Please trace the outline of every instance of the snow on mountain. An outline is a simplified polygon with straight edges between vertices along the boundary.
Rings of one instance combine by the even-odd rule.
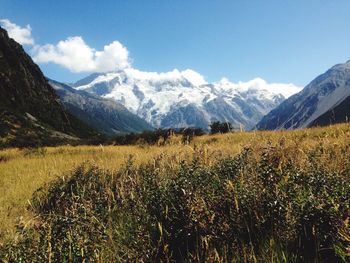
[[[201,127],[206,129],[212,121],[229,121],[238,128],[241,124],[247,129],[252,128],[262,117],[279,104],[286,98],[301,90],[292,84],[270,84],[259,78],[246,82],[232,83],[226,78],[214,83],[207,83],[202,75],[189,69],[183,71],[175,70],[163,73],[141,71],[133,68],[127,68],[121,71],[102,74],[94,74],[76,83],[75,88],[79,90],[84,90],[119,102],[132,112],[143,118],[155,127],[175,127],[194,126]]]
[[[319,76],[309,84],[299,93],[286,100],[262,119],[256,127],[260,129],[287,129],[309,127],[315,120],[328,111],[341,103],[350,95],[350,61],[345,63],[336,65],[323,74]]]
[[[83,91],[76,90],[68,85],[52,80],[48,79],[51,86],[55,89],[56,93],[60,98],[60,100],[66,110],[75,117],[83,121],[100,133],[108,135],[113,135],[134,132],[141,132],[147,130],[153,130],[153,128],[144,120],[127,110],[124,106],[119,104],[114,101],[102,98],[93,94]]]

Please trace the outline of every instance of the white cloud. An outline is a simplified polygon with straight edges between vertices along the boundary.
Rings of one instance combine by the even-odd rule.
[[[94,70],[100,72],[104,72],[111,71],[117,69],[121,69],[130,67],[129,57],[129,53],[126,47],[124,47],[121,43],[117,41],[113,41],[111,44],[104,46],[104,50],[102,51],[96,51],[95,54],[95,63],[96,70]]]
[[[200,85],[207,84],[207,83],[202,75],[197,72],[190,69],[188,69],[181,72],[183,76],[187,79],[193,84],[198,86]]]
[[[276,95],[280,94],[287,98],[301,91],[303,87],[299,87],[291,83],[267,83],[264,79],[260,78],[256,78],[245,82],[240,81],[237,83],[230,82],[227,78],[223,78],[218,82],[216,83],[219,87],[225,90],[231,90],[242,91],[244,92],[250,90],[251,92],[255,91],[264,90],[268,91],[272,95]]]
[[[126,73],[140,80],[148,81],[154,85],[161,82],[176,81],[180,81],[186,79],[195,86],[199,86],[207,83],[202,75],[195,71],[188,69],[181,71],[177,69],[167,72],[147,72],[138,70],[131,67],[128,50],[118,40],[104,46],[103,50],[99,51],[87,45],[81,36],[68,37],[66,40],[61,40],[56,44],[34,45],[34,40],[31,34],[31,28],[29,24],[24,27],[19,26],[7,19],[0,19],[0,26],[7,30],[9,36],[18,42],[23,45],[32,45],[31,55],[36,63],[54,63],[62,66],[75,73],[84,72],[99,72],[103,73],[113,71],[125,69]],[[302,88],[293,84],[275,83],[267,83],[264,79],[258,78],[245,82],[232,83],[227,78],[222,78],[219,82],[215,83],[218,87],[225,90],[242,91],[266,90],[272,94],[281,94],[286,98],[300,91]]]
[[[96,50],[86,44],[82,37],[78,36],[70,37],[65,40],[60,41],[56,44],[34,45],[34,39],[32,38],[30,25],[26,25],[25,27],[21,27],[7,19],[0,19],[0,25],[8,32],[9,36],[22,45],[32,45],[33,47],[31,51],[32,56],[35,62],[40,63],[54,63],[64,67],[75,73],[84,72],[107,72],[130,67],[129,54],[128,50],[120,42],[116,41],[104,46],[103,50],[101,51]]]
[[[26,25],[25,27],[21,27],[11,22],[10,20],[6,19],[1,19],[0,22],[0,26],[2,27],[8,32],[9,36],[19,43],[23,45],[34,45],[34,40],[31,35],[31,29],[30,25]]]
[[[179,71],[178,69],[175,69],[171,71],[165,72],[151,72],[141,71],[137,69],[131,68],[129,68],[124,71],[131,77],[142,81],[148,81],[156,85],[163,82],[173,82],[180,81],[184,79],[188,80],[190,83],[196,86],[202,85],[207,83],[202,75],[190,69],[187,69],[183,71]]]
[[[127,68],[130,66],[128,50],[119,41],[115,41],[108,45],[106,45],[102,51],[97,51],[86,44],[82,37],[78,36],[70,37],[65,40],[60,41],[55,45],[49,44],[36,47],[33,51],[33,58],[36,63],[54,63],[62,66],[73,72],[104,72]]]

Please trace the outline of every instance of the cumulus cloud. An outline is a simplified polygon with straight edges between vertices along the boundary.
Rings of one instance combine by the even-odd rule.
[[[9,36],[19,43],[23,45],[34,45],[34,40],[31,35],[31,29],[30,25],[26,25],[25,27],[21,27],[11,22],[10,20],[6,19],[1,19],[0,22],[0,26],[2,27],[8,32]]]
[[[188,69],[181,72],[184,77],[189,80],[192,84],[200,86],[199,85],[207,84],[207,83],[202,75],[197,72],[190,69]]]
[[[163,72],[151,72],[141,71],[137,69],[131,68],[129,68],[125,70],[126,74],[133,79],[136,79],[144,81],[148,81],[153,83],[170,82],[174,82],[179,81],[183,79],[187,79],[190,83],[196,86],[202,85],[207,83],[202,75],[197,72],[190,69],[185,69],[187,70],[180,71],[177,69],[171,70],[173,71]]]
[[[59,41],[57,45],[48,44],[46,45],[36,47],[33,52],[34,56],[33,57],[35,62],[40,63],[47,63],[52,62],[63,66],[74,72],[88,71],[93,69],[93,62],[94,53],[92,49],[87,45],[81,37],[71,37],[63,41]]]
[[[87,45],[81,36],[70,37],[64,40],[60,41],[56,44],[36,45],[34,39],[33,39],[30,25],[22,27],[14,23],[7,19],[0,19],[0,26],[2,27],[8,32],[9,36],[22,45],[32,45],[30,52],[33,58],[36,63],[54,63],[62,66],[75,73],[84,72],[107,72],[130,67],[129,54],[128,50],[119,41],[114,41],[111,43],[104,46],[103,50],[97,50]]]
[[[82,37],[78,36],[70,37],[65,40],[60,41],[55,45],[49,44],[36,47],[33,52],[33,58],[36,63],[54,63],[62,66],[73,72],[105,72],[130,67],[129,56],[128,50],[119,41],[114,41],[110,44],[106,45],[102,51],[97,51],[86,44]]]
[[[248,91],[248,90],[252,91],[257,90],[257,91],[261,90],[265,90],[274,95],[278,95],[280,94],[287,98],[301,91],[303,87],[299,87],[291,83],[267,83],[264,79],[260,78],[256,78],[245,82],[240,81],[236,83],[230,82],[227,78],[223,78],[218,82],[216,83],[219,87],[225,90]]]
[[[0,19],[0,26],[7,30],[9,36],[22,45],[31,45],[32,47],[30,52],[33,58],[36,63],[52,63],[57,64],[75,73],[86,72],[97,72],[102,73],[119,70],[125,70],[126,73],[140,80],[150,81],[151,83],[155,83],[173,81],[180,81],[185,78],[196,87],[207,83],[202,75],[195,71],[188,69],[181,71],[177,69],[167,72],[147,72],[138,70],[131,67],[128,50],[118,40],[104,46],[103,50],[96,50],[88,45],[81,36],[70,37],[55,44],[37,45],[32,37],[30,24],[23,27],[19,26],[7,19]],[[224,78],[215,84],[225,90],[229,89],[233,91],[259,90],[263,89],[269,91],[273,94],[281,94],[286,98],[300,91],[302,88],[292,84],[274,83],[267,83],[264,79],[258,78],[245,82],[232,83],[228,79]]]
[[[126,47],[122,45],[119,41],[114,41],[110,44],[105,46],[103,51],[95,51],[95,55],[94,53],[96,71],[99,71],[104,72],[113,70],[117,69],[121,69],[130,67],[129,54],[129,53]]]

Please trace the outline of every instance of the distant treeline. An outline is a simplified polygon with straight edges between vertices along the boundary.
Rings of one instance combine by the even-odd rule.
[[[149,144],[151,145],[156,144],[161,145],[166,144],[169,139],[174,135],[178,135],[182,136],[182,143],[186,144],[190,143],[195,136],[201,136],[208,133],[203,128],[190,127],[186,128],[180,128],[176,129],[172,128],[166,129],[157,129],[153,131],[146,131],[139,134],[132,133],[115,137],[109,140],[114,144],[118,145],[139,144]],[[227,122],[213,122],[210,126],[210,134],[224,133],[233,132],[234,129],[231,123]]]
[[[171,137],[175,135],[179,135],[182,137],[181,141],[186,144],[190,142],[196,136],[201,136],[207,133],[203,129],[199,128],[188,128],[174,129],[171,128],[167,129],[157,129],[153,131],[145,131],[139,134],[132,133],[115,137],[112,139],[113,143],[118,145],[139,144],[148,144],[152,145],[155,144],[162,145],[166,144]]]
[[[75,145],[97,145],[101,144],[106,145],[127,145],[134,144],[165,145],[173,135],[181,136],[181,142],[185,144],[190,143],[195,136],[201,136],[208,133],[213,134],[233,132],[235,130],[230,122],[221,122],[217,121],[210,124],[210,130],[208,131],[201,128],[194,127],[178,128],[158,129],[150,131],[145,131],[141,133],[132,133],[120,135],[112,137],[100,134],[101,135],[95,135],[89,138],[81,140],[65,140],[61,138],[52,139],[50,136],[34,137],[24,133],[18,133],[15,139],[13,139],[9,145],[0,145],[0,148],[12,147],[27,148],[33,148],[45,146],[54,146],[66,144]]]

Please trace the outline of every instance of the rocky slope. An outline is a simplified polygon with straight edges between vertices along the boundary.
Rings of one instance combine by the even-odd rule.
[[[20,45],[8,36],[7,32],[0,27],[0,139],[0,145],[15,145],[19,146],[27,144],[52,143],[69,139],[76,140],[80,137],[85,137],[94,134],[93,130],[86,125],[69,114],[64,110],[53,88],[50,86],[39,68],[26,53]]]
[[[260,78],[247,82],[232,83],[226,79],[213,83],[207,83],[202,76],[191,70],[180,71],[176,70],[164,73],[146,72],[131,68],[127,68],[121,71],[102,74],[94,74],[78,82],[74,86],[77,90],[82,90],[111,99],[122,104],[133,113],[144,119],[155,127],[179,127],[194,126],[206,129],[212,121],[228,121],[238,128],[241,124],[247,129],[251,128],[267,113],[282,102],[285,98],[298,91],[298,87],[290,84],[269,84]]]
[[[325,114],[326,114],[322,122],[323,124],[328,119],[331,113],[332,109],[339,105],[343,105],[342,103],[350,94],[350,61],[345,63],[336,65],[323,74],[319,76],[306,86],[302,91],[286,100],[268,114],[264,116],[257,126],[258,129],[266,129],[270,130],[277,129],[285,129],[302,128],[311,126],[320,121],[315,121]]]
[[[50,85],[55,89],[67,111],[76,117],[82,120],[101,133],[108,135],[114,135],[124,133],[136,132],[135,133],[153,129],[149,124],[142,119],[128,111],[124,106],[111,100],[105,99],[93,94],[83,91],[78,91],[67,85],[53,80],[49,80]]]
[[[340,123],[349,122],[350,118],[350,96],[349,96],[345,99],[339,104],[333,107],[329,110],[314,120],[309,126],[309,127],[316,126],[325,126],[333,124]]]

